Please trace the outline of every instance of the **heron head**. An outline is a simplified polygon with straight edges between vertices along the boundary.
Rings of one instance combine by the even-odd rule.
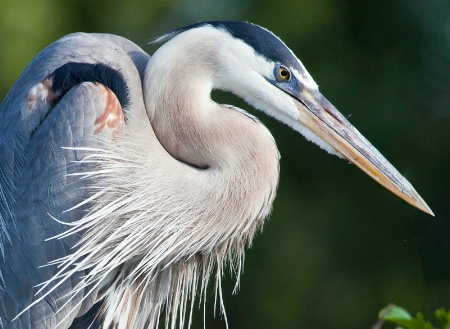
[[[197,64],[199,74],[206,74],[209,78],[199,79],[205,83],[201,88],[218,89],[234,93],[256,108],[286,124],[328,152],[350,161],[383,186],[412,205],[427,213],[432,214],[431,210],[412,186],[350,123],[319,91],[318,86],[299,59],[295,55],[280,39],[268,30],[250,23],[229,21],[199,23],[182,28],[162,38],[163,42],[169,39],[178,39],[177,48],[166,51],[165,56],[177,56],[176,51],[186,47],[191,47],[190,51],[184,52],[183,56],[192,57],[189,62],[193,70]],[[179,61],[179,65],[183,65],[183,61]]]

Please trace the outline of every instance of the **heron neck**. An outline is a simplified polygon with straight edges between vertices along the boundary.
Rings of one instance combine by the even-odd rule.
[[[267,217],[274,199],[279,177],[279,154],[270,132],[257,120],[236,109],[222,106],[212,101],[210,94],[215,83],[214,58],[213,50],[209,51],[203,47],[175,47],[176,52],[165,44],[151,59],[147,67],[144,80],[144,98],[148,116],[156,136],[160,143],[170,156],[177,160],[171,170],[184,177],[182,185],[186,192],[195,195],[187,196],[191,203],[190,207],[197,207],[200,221],[209,227],[204,234],[211,234],[215,229],[217,237],[224,240],[255,227],[256,220]],[[178,49],[185,49],[184,54]],[[217,220],[210,222],[216,216]],[[210,242],[215,239],[206,239]]]
[[[160,143],[173,158],[195,167],[203,169],[229,168],[236,169],[249,164],[245,164],[249,159],[265,162],[267,157],[276,158],[278,154],[273,138],[268,130],[258,121],[239,110],[217,104],[210,97],[213,82],[211,77],[195,68],[195,65],[188,65],[189,71],[185,67],[176,70],[176,78],[164,77],[159,78],[158,70],[151,72],[151,79],[144,89],[147,111],[154,131]],[[169,71],[163,69],[161,73],[168,74]],[[192,72],[195,72],[196,76],[192,78]]]

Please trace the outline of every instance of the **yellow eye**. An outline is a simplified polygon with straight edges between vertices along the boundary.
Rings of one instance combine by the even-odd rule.
[[[291,73],[290,73],[289,69],[284,66],[280,65],[277,69],[277,79],[283,81],[289,81],[291,77]]]

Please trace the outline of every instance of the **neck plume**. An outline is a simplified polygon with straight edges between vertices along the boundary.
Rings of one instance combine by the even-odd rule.
[[[89,269],[89,274],[83,278],[72,294],[91,292],[97,295],[97,300],[103,298],[104,327],[112,326],[120,328],[156,328],[162,308],[166,307],[166,319],[168,327],[173,328],[178,324],[183,327],[188,300],[194,301],[199,287],[201,299],[205,297],[209,277],[215,272],[216,293],[222,301],[220,284],[225,264],[231,266],[239,279],[244,252],[270,212],[279,178],[279,154],[271,134],[258,120],[238,109],[214,103],[209,97],[215,78],[211,71],[212,53],[205,52],[199,58],[192,48],[185,48],[185,53],[156,54],[146,68],[143,87],[145,103],[134,99],[135,108],[130,109],[127,122],[120,137],[100,144],[105,148],[91,149],[86,161],[94,170],[78,175],[94,180],[90,212],[59,237],[84,233],[73,255],[55,262],[61,266],[61,272],[48,282],[64,282],[81,269]],[[187,64],[183,67],[177,56],[182,56]],[[170,49],[170,41],[159,50]]]

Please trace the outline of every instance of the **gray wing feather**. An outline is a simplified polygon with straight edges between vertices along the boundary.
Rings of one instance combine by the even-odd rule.
[[[35,98],[30,108],[30,90],[63,64],[71,61],[92,63],[103,62],[126,74],[125,78],[130,87],[139,89],[137,96],[141,93],[139,74],[143,71],[143,64],[149,57],[138,47],[119,36],[75,34],[58,41],[39,54],[24,72],[8,95],[0,108],[0,321],[0,328],[10,329],[39,328],[52,328],[64,318],[82,296],[78,296],[56,315],[55,313],[67,299],[67,295],[78,282],[79,275],[66,281],[42,301],[29,309],[14,321],[14,317],[36,299],[37,285],[49,280],[58,270],[54,265],[46,266],[49,262],[68,255],[79,237],[74,235],[59,239],[49,239],[69,228],[53,220],[51,216],[68,223],[80,219],[88,208],[88,204],[73,211],[64,212],[88,197],[90,180],[68,175],[88,169],[78,162],[84,155],[71,147],[95,147],[95,121],[105,110],[105,101],[100,89],[91,83],[81,83],[73,88],[54,106],[46,99]],[[60,328],[68,328],[78,312],[79,307],[61,324]]]

